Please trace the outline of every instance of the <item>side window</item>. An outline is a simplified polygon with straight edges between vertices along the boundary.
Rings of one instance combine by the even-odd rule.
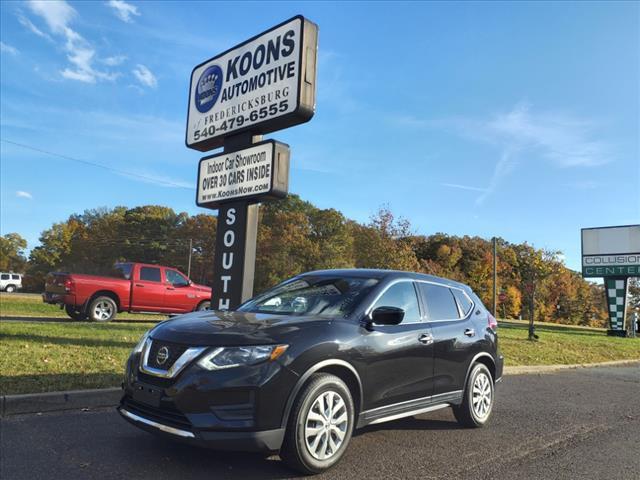
[[[157,282],[161,282],[161,275],[160,268],[152,267],[141,267],[140,272],[140,280],[147,281]]]
[[[463,313],[463,317],[467,316],[472,308],[473,304],[469,297],[461,290],[457,289],[451,289],[452,292],[457,302],[460,309]]]
[[[10,275],[8,274],[1,274],[0,277],[1,280],[8,280],[10,279]]]
[[[19,280],[20,278],[20,276],[18,275],[14,275],[16,274],[12,275],[12,279],[15,280]]]
[[[190,283],[183,275],[178,272],[174,270],[166,269],[165,272],[167,282],[175,286],[186,286]]]
[[[131,279],[131,274],[133,265],[128,263],[120,263],[115,265],[115,271],[116,269],[118,275],[127,280]],[[148,267],[142,267],[144,268],[142,269],[146,268]]]
[[[460,317],[454,297],[450,289],[446,287],[427,283],[420,284],[426,302],[429,315],[429,320],[450,320],[459,319]]]
[[[404,318],[401,324],[410,323],[415,323],[421,321],[417,297],[413,282],[407,281],[403,281],[394,284],[388,288],[375,304],[373,309],[383,306],[386,306],[402,308],[405,312]]]

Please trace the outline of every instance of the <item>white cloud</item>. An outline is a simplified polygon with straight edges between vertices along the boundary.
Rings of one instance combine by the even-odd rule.
[[[128,59],[127,58],[127,57],[123,55],[114,55],[116,56],[111,56],[103,59],[100,61],[104,64],[108,66],[117,66],[121,64]]]
[[[115,15],[123,21],[130,24],[133,20],[132,16],[141,16],[136,6],[128,3],[122,0],[111,0],[106,3],[109,7],[113,8]]]
[[[563,112],[553,111],[542,112],[536,111],[527,102],[520,102],[509,111],[496,114],[486,119],[471,118],[423,119],[408,115],[393,115],[386,117],[390,123],[404,128],[425,129],[450,129],[467,138],[494,146],[500,152],[486,187],[471,187],[450,183],[443,186],[477,191],[482,193],[475,199],[478,205],[484,203],[499,187],[504,179],[514,171],[520,162],[540,160],[547,161],[557,168],[596,167],[612,161],[611,146],[607,143],[596,138],[597,123],[587,119],[579,118]]]
[[[18,14],[18,22],[22,25],[28,30],[37,35],[50,41],[52,41],[51,37],[47,34],[43,32],[32,23],[29,19],[25,17],[21,14]]]
[[[26,191],[22,191],[18,190],[20,191],[16,191],[16,197],[21,198],[32,200],[33,198],[32,194]]]
[[[95,50],[92,45],[70,26],[71,22],[78,17],[77,11],[64,1],[50,1],[32,0],[27,3],[30,10],[45,21],[52,34],[62,37],[65,41],[64,48],[67,53],[67,58],[71,65],[60,72],[63,78],[94,84],[97,80],[115,80],[119,74],[97,70],[93,67],[95,56]],[[29,20],[30,25],[37,29]]]
[[[0,52],[6,53],[10,54],[14,56],[18,54],[19,52],[16,48],[12,46],[0,41]]]
[[[441,185],[446,187],[460,189],[464,190],[482,192],[486,192],[487,189],[485,188],[478,187],[459,184],[446,183],[442,183]]]
[[[157,80],[154,74],[145,66],[139,63],[132,72],[139,82],[145,86],[152,88],[155,88],[157,85]]]

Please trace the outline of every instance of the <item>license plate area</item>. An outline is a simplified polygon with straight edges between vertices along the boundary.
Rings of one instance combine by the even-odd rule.
[[[156,407],[160,407],[160,400],[162,395],[162,391],[160,388],[138,382],[133,385],[133,400],[150,406]]]

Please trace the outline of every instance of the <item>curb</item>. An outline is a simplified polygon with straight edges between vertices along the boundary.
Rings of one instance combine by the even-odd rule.
[[[85,408],[89,408],[110,407],[118,404],[122,395],[122,388],[109,388],[107,389],[77,390],[73,391],[0,396],[0,416],[3,417],[20,414],[37,413],[53,411],[74,410],[79,410]]]
[[[79,390],[71,391],[0,396],[0,418],[14,415],[23,414],[70,410],[79,410],[85,408],[113,407],[119,404],[122,394],[122,388],[110,388],[106,389]],[[553,373],[558,371],[585,368],[631,365],[637,364],[640,368],[640,359],[631,360],[611,361],[599,363],[564,365],[518,366],[508,366],[504,368],[504,375],[542,374]]]
[[[559,371],[566,370],[585,368],[632,365],[637,364],[640,366],[640,359],[632,359],[628,360],[611,361],[596,363],[575,364],[565,365],[550,365],[528,366],[508,366],[504,367],[503,375],[539,374],[552,373]]]

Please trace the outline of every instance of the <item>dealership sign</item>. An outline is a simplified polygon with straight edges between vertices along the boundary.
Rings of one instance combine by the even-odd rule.
[[[186,146],[203,152],[223,145],[224,137],[250,131],[255,135],[268,133],[308,121],[313,116],[315,108],[316,61],[317,51],[317,26],[301,16],[297,16],[195,67],[192,72],[189,95],[186,141]]]
[[[202,158],[199,165],[196,204],[201,207],[214,209],[225,203],[236,201],[240,199],[248,201],[259,199],[261,201],[267,198],[284,198],[288,191],[289,157],[289,146],[273,140],[268,140],[238,151],[222,153]]]
[[[582,272],[584,277],[619,277],[640,276],[640,225],[591,228],[582,229]]]

